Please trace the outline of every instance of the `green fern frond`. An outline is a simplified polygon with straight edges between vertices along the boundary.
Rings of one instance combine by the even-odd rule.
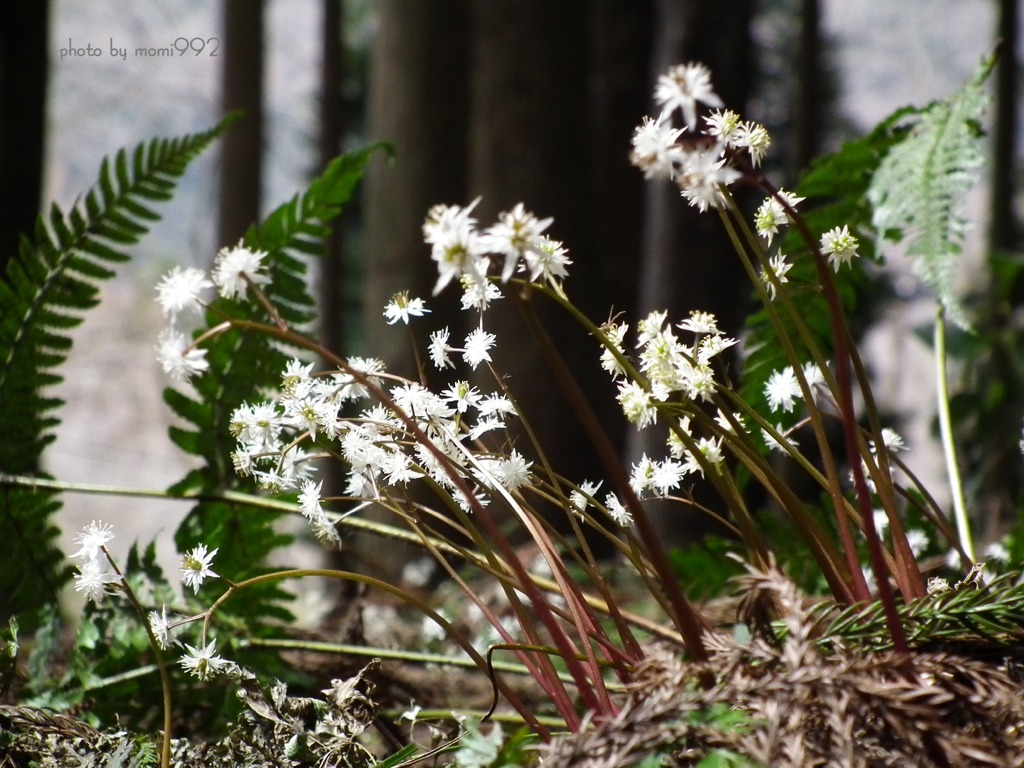
[[[203,464],[170,489],[171,494],[189,491],[217,491],[242,485],[229,460],[236,443],[229,433],[230,417],[236,408],[262,391],[277,388],[290,351],[281,344],[257,333],[224,333],[204,342],[210,369],[194,380],[195,398],[173,389],[165,389],[164,400],[184,423],[171,429],[171,439],[185,452],[201,458]],[[271,279],[263,288],[270,302],[293,330],[308,333],[315,316],[315,304],[307,286],[305,255],[321,255],[323,240],[330,232],[330,224],[351,196],[375,147],[335,159],[308,189],[271,213],[261,225],[250,229],[243,240],[246,247],[267,252],[264,262]],[[234,579],[257,575],[267,555],[290,540],[274,531],[275,516],[264,511],[220,503],[201,503],[195,506],[176,533],[177,547],[183,551],[201,541],[209,547],[220,547],[217,568]],[[256,622],[280,611],[273,604],[287,596],[275,583],[246,591],[231,602],[229,609]],[[211,306],[210,323],[215,324],[227,317],[252,320],[253,305],[217,299]]]
[[[156,139],[102,161],[97,184],[67,212],[55,204],[37,220],[32,241],[24,235],[0,282],[0,436],[0,473],[16,475],[38,473],[42,450],[54,439],[53,428],[59,422],[53,412],[63,403],[46,395],[46,389],[62,380],[59,371],[73,344],[68,332],[82,322],[84,312],[98,303],[99,284],[115,274],[113,266],[131,258],[123,248],[135,244],[158,217],[149,204],[168,199],[190,162],[225,129],[233,117],[209,131],[174,139]],[[8,550],[0,565],[0,583],[6,586],[1,608],[4,613],[20,613],[54,600],[71,573],[55,542],[59,531],[48,521],[60,505],[55,493],[8,487],[0,495],[0,510]]]
[[[908,254],[915,258],[915,268],[922,281],[932,289],[952,320],[964,329],[970,327],[955,292],[954,281],[963,239],[967,226],[959,211],[965,192],[976,182],[978,169],[984,164],[982,140],[978,124],[989,101],[983,86],[995,63],[991,57],[981,63],[972,81],[949,99],[937,102],[917,113],[915,122],[902,141],[892,148],[881,163],[868,190],[868,197],[874,209],[873,222],[879,231],[895,240],[905,239]]]
[[[948,641],[1020,639],[1024,625],[1024,583],[1019,572],[999,576],[986,584],[977,579],[969,579],[951,589],[897,606],[911,645],[919,646]],[[820,615],[823,640],[837,640],[876,650],[891,648],[881,602],[868,605],[860,604],[843,608],[826,608]]]

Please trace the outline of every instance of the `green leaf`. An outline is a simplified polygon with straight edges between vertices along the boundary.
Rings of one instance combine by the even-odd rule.
[[[46,389],[62,379],[58,373],[73,345],[66,331],[80,323],[84,312],[98,303],[98,283],[115,276],[110,264],[124,262],[131,257],[118,246],[135,244],[158,216],[144,203],[154,198],[150,191],[156,181],[170,193],[187,166],[227,127],[225,122],[209,131],[172,140],[155,139],[135,149],[146,160],[129,168],[122,150],[114,164],[104,158],[96,184],[84,197],[84,202],[66,212],[54,203],[35,223],[33,240],[22,236],[17,253],[7,262],[6,274],[0,277],[0,447],[0,472],[15,475],[38,474],[43,450],[53,439],[57,418],[49,415],[61,402],[44,396]],[[71,570],[57,544],[58,531],[49,521],[60,505],[57,493],[26,488],[0,487],[0,518],[9,552],[0,564],[0,583],[5,586],[1,612],[12,614],[29,613],[57,600],[60,589],[70,578]],[[29,631],[31,622],[25,620],[22,627]]]
[[[959,212],[967,191],[977,182],[979,169],[984,163],[984,147],[978,124],[989,100],[983,88],[994,64],[994,56],[981,63],[971,82],[947,100],[936,102],[915,115],[912,127],[889,151],[875,173],[868,192],[868,197],[874,209],[873,222],[876,228],[895,240],[903,240],[919,277],[932,289],[952,320],[963,329],[970,326],[955,291],[954,281],[967,223]]]

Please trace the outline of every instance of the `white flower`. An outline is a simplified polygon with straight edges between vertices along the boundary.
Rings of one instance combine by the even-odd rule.
[[[538,238],[534,248],[525,252],[524,257],[526,266],[530,273],[530,281],[536,281],[540,276],[549,282],[553,282],[557,278],[564,278],[569,275],[565,267],[573,263],[566,255],[567,251],[562,243],[545,235]]]
[[[731,110],[716,110],[704,119],[709,126],[704,133],[717,139],[727,146],[733,146],[741,124],[739,114]]]
[[[83,592],[86,598],[97,603],[107,591],[107,585],[118,582],[121,578],[107,568],[107,560],[96,557],[88,560],[80,566],[75,579],[75,591]]]
[[[645,492],[651,485],[656,468],[656,463],[645,454],[634,464],[631,471],[630,486],[636,495],[642,498]]]
[[[721,449],[722,438],[714,439],[702,437],[697,442],[697,451],[707,463],[716,468],[724,461],[724,455]],[[697,454],[688,451],[688,458],[686,463],[683,468],[687,472],[696,472],[703,476],[704,472],[701,463],[698,459]]]
[[[603,483],[603,481],[596,482],[588,481],[583,481],[577,490],[573,490],[570,494],[569,499],[569,504],[577,513],[581,515],[593,501],[597,491]]]
[[[621,502],[615,494],[609,493],[606,497],[605,502],[605,506],[609,515],[614,522],[622,527],[630,527],[633,523],[633,518],[629,511]]]
[[[179,313],[188,311],[198,313],[202,310],[201,294],[203,290],[213,287],[213,283],[204,271],[197,268],[176,266],[162,278],[156,287],[158,295],[157,300],[166,316],[173,322]]]
[[[628,324],[610,324],[601,328],[614,350],[624,357],[625,353],[623,347],[624,338],[628,330]],[[601,367],[615,378],[625,375],[625,370],[611,349],[602,345],[602,350],[600,360]],[[1022,439],[1022,447],[1024,445],[1024,439]],[[1024,454],[1024,447],[1021,448]]]
[[[764,126],[754,122],[749,121],[741,124],[733,140],[733,145],[747,150],[750,156],[752,165],[757,168],[771,144],[771,138]]]
[[[75,541],[81,548],[70,557],[92,560],[99,558],[100,550],[114,538],[113,527],[103,522],[92,521],[83,531],[76,535]]]
[[[392,296],[383,313],[389,325],[394,324],[400,320],[405,324],[409,323],[410,317],[419,317],[431,312],[426,308],[423,298],[409,298],[409,291],[401,291]]]
[[[451,402],[458,413],[466,413],[470,407],[476,407],[481,401],[483,397],[479,391],[468,382],[463,380],[455,383],[445,390],[442,394],[446,402]]]
[[[936,594],[941,594],[950,591],[951,587],[947,579],[940,577],[931,577],[927,583],[927,591],[929,595]]]
[[[711,71],[702,63],[688,63],[671,67],[666,74],[659,77],[655,93],[655,101],[663,106],[663,115],[670,113],[677,108],[681,111],[687,128],[692,131],[697,126],[696,103],[702,103],[712,107],[723,107],[724,105],[711,86]]]
[[[726,159],[721,158],[721,147],[689,150],[682,164],[682,169],[676,180],[682,194],[692,206],[697,207],[702,213],[711,208],[725,207],[727,198],[723,189],[741,177],[742,173],[727,164]]]
[[[757,233],[771,245],[774,235],[778,233],[779,227],[793,223],[782,201],[792,209],[805,199],[785,190],[780,188],[776,196],[767,197],[763,202],[755,214],[754,220]]]
[[[209,369],[209,363],[205,358],[208,351],[193,347],[184,335],[171,329],[166,329],[158,339],[157,356],[165,373],[171,374],[172,379],[180,383],[185,383],[193,376],[200,374]]]
[[[801,390],[793,368],[789,365],[785,369],[773,372],[764,386],[764,392],[772,411],[776,412],[781,409],[786,412],[792,412],[795,399],[801,398]]]
[[[312,521],[321,518],[324,514],[321,503],[321,493],[323,482],[317,483],[311,480],[305,480],[302,485],[302,489],[298,499],[302,515]]]
[[[486,277],[467,273],[460,276],[460,282],[463,289],[463,294],[461,298],[461,309],[466,310],[475,309],[481,312],[486,311],[491,302],[502,297],[502,293],[500,287]]]
[[[630,422],[636,424],[639,430],[657,421],[657,410],[650,393],[637,383],[629,381],[620,383],[617,399],[621,405],[624,414]]]
[[[858,239],[849,232],[848,228],[845,224],[842,228],[836,227],[824,234],[821,238],[821,248],[822,254],[827,256],[828,260],[834,271],[838,272],[841,266],[848,264],[857,256]]]
[[[911,529],[906,531],[906,537],[907,543],[915,557],[920,557],[925,551],[929,545],[929,541],[927,533],[920,529]]]
[[[442,330],[430,333],[429,355],[435,367],[440,370],[449,367],[454,367],[454,363],[451,359],[449,353],[455,350],[447,344],[451,335],[447,327]]]
[[[685,156],[677,142],[684,129],[674,129],[666,119],[666,115],[662,115],[656,120],[644,116],[641,126],[636,127],[632,141],[633,150],[630,156],[631,163],[643,170],[645,178],[651,179],[664,178],[671,179],[675,177],[678,168]]]
[[[497,461],[491,470],[498,482],[508,491],[514,491],[531,484],[530,468],[533,462],[529,462],[514,448],[507,458]]]
[[[492,362],[489,351],[494,345],[496,340],[495,335],[485,331],[481,328],[476,328],[468,334],[465,340],[465,347],[463,351],[463,359],[474,371],[482,361]]]
[[[698,334],[718,334],[717,319],[713,313],[695,310],[693,310],[688,318],[677,325],[680,329],[689,331]]]
[[[767,430],[762,429],[762,436],[767,447],[771,450],[786,454],[790,447],[795,448],[800,444],[791,436],[781,424],[776,424],[774,428],[775,433],[778,433],[785,441],[784,443],[776,439],[775,435]]]
[[[656,464],[650,479],[650,485],[654,487],[660,495],[665,496],[678,487],[688,470],[683,464],[673,459],[665,459]]]
[[[520,258],[524,258],[527,252],[537,249],[540,235],[552,222],[553,218],[539,219],[525,209],[522,203],[518,203],[511,212],[502,212],[497,223],[486,230],[484,234],[487,249],[505,257],[500,280],[505,283],[514,272]]]
[[[196,594],[204,580],[211,576],[219,576],[209,567],[213,559],[219,550],[218,547],[209,552],[205,544],[200,544],[183,556],[180,567],[182,580],[186,586],[192,587]]]
[[[222,248],[217,255],[214,266],[213,279],[221,296],[226,299],[234,299],[244,295],[248,286],[247,280],[255,285],[270,283],[270,277],[262,272],[262,260],[268,253],[261,251],[254,251],[245,247],[240,240],[238,245],[233,248]]]
[[[903,437],[893,429],[887,427],[882,429],[881,435],[883,445],[891,453],[896,453],[908,450]],[[874,441],[869,441],[869,446],[873,455],[878,451]]]
[[[179,662],[184,669],[201,680],[205,681],[210,679],[218,674],[230,664],[215,653],[216,647],[216,641],[212,640],[208,645],[202,648],[198,648],[185,644],[188,655],[182,658]]]
[[[784,284],[789,283],[787,273],[791,270],[792,266],[786,259],[785,255],[780,251],[775,254],[769,259],[767,269],[762,268],[760,275],[761,281],[769,295],[771,300],[775,300],[777,293],[777,284]]]
[[[1004,564],[1010,563],[1010,553],[1005,544],[1001,541],[996,541],[987,545],[984,551],[984,555],[986,559],[995,561]]]
[[[436,205],[429,212],[423,226],[424,241],[432,246],[431,258],[438,264],[439,277],[433,291],[436,296],[452,279],[467,273],[482,279],[486,271],[485,254],[480,235],[476,230],[476,219],[469,215],[481,199],[477,198],[467,207]]]
[[[166,605],[163,605],[161,612],[151,611],[148,617],[149,627],[161,649],[166,650],[170,647],[170,622],[168,619]]]

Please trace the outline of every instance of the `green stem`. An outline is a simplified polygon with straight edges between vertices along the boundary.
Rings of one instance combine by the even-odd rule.
[[[163,717],[163,734],[161,744],[161,768],[170,768],[171,748],[172,706],[170,678],[161,647],[151,628],[146,612],[120,569],[106,547],[102,547],[103,552],[114,571],[120,579],[124,591],[140,620],[144,628],[153,651],[161,682]]]
[[[938,416],[944,458],[946,465],[950,486],[954,514],[960,546],[970,562],[963,564],[967,568],[975,559],[972,538],[959,469],[950,413],[946,357],[945,312],[944,307],[940,302],[937,309],[934,333]]]
[[[292,569],[257,576],[232,584],[206,611],[203,624],[203,642],[205,642],[209,622],[219,608],[240,591],[258,584],[295,578],[320,577],[358,582],[386,592],[408,603],[440,626],[450,638],[458,644],[470,657],[479,669],[487,673],[489,668],[487,661],[460,631],[428,605],[404,590],[387,582],[367,575],[332,569]],[[530,711],[513,691],[495,679],[495,686],[541,738],[546,740],[550,738],[549,731],[537,722]]]

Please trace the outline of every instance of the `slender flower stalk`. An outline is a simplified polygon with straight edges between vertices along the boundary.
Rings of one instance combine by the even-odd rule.
[[[965,566],[973,564],[975,557],[969,521],[968,520],[950,414],[947,375],[945,332],[945,306],[939,301],[934,330],[934,346],[939,427],[945,462],[949,481],[958,541],[968,561]]]

